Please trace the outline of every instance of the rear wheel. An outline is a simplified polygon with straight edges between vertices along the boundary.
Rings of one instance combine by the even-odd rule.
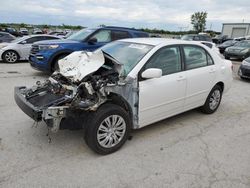
[[[201,107],[201,111],[208,114],[214,113],[216,111],[220,104],[222,96],[222,88],[220,86],[216,85],[210,92],[206,100],[205,104]]]
[[[3,61],[7,63],[16,63],[19,59],[19,54],[18,56],[17,52],[10,50],[5,52],[4,51],[3,57]]]
[[[89,121],[87,126],[85,130],[85,140],[88,146],[95,152],[103,155],[112,153],[116,151],[121,148],[128,138],[130,130],[130,121],[128,113],[121,107],[114,104],[104,104],[95,112],[89,117]]]

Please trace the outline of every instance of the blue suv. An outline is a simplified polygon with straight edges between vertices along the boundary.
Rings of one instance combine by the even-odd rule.
[[[127,38],[149,37],[148,33],[133,29],[120,27],[102,27],[100,28],[87,28],[80,31],[70,36],[66,39],[45,41],[34,43],[30,52],[29,61],[32,67],[38,70],[46,72],[52,72],[58,69],[58,61],[71,53],[75,51],[83,51],[81,50],[93,51],[102,46],[112,41]]]

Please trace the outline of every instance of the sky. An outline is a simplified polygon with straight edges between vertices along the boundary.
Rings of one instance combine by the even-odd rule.
[[[155,28],[173,31],[188,30],[193,29],[189,19],[194,12],[205,11],[208,13],[206,28],[210,30],[221,31],[222,27],[222,23],[250,23],[250,4],[249,0],[166,0],[83,0],[0,0],[0,23],[17,23],[40,24],[53,24],[58,25],[62,24],[75,25],[79,25],[89,27],[95,27],[102,24],[107,25],[140,28]]]

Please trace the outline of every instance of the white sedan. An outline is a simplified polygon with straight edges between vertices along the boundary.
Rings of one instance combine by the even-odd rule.
[[[31,35],[29,36],[25,36],[14,40],[9,43],[1,43],[0,46],[0,61],[2,60],[7,63],[14,63],[18,61],[19,60],[28,60],[29,54],[33,43],[36,42],[40,41],[47,40],[59,39],[59,37],[47,35]]]
[[[221,59],[218,54],[206,46],[197,42],[151,38],[139,39],[126,39],[110,43],[93,52],[75,52],[59,61],[59,72],[55,72],[49,79],[43,83],[39,82],[30,89],[25,87],[15,87],[15,100],[19,107],[29,116],[36,121],[44,121],[52,132],[67,128],[69,129],[84,128],[85,132],[84,138],[91,149],[100,154],[108,154],[117,150],[124,144],[128,137],[131,129],[138,129],[153,123],[186,111],[199,107],[205,113],[210,114],[215,112],[220,104],[222,96],[231,86],[232,78],[232,65],[230,61]]]

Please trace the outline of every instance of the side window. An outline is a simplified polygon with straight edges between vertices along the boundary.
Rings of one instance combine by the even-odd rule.
[[[213,61],[209,54],[202,48],[197,46],[184,46],[184,50],[185,60],[185,65],[187,70],[193,69],[197,68],[202,67],[213,64]]]
[[[124,31],[112,31],[112,41],[121,39],[130,38],[130,36],[128,32]]]
[[[199,36],[194,36],[193,39],[195,41],[200,41],[200,40]]]
[[[180,51],[178,47],[165,47],[156,52],[153,56],[147,63],[144,68],[145,70],[149,68],[158,68],[162,70],[162,75],[167,75],[173,73],[180,72],[181,70],[181,60]]]
[[[100,30],[93,36],[92,37],[92,38],[96,38],[97,40],[97,42],[110,42],[111,40],[111,31],[109,30]]]
[[[207,55],[207,59],[208,65],[213,65],[214,63],[210,55],[208,53]]]
[[[36,36],[38,37],[33,37],[26,40],[27,42],[27,44],[31,44],[35,42],[37,42],[43,40],[43,37],[41,36]]]
[[[59,39],[55,37],[44,36],[43,40],[50,40]]]

